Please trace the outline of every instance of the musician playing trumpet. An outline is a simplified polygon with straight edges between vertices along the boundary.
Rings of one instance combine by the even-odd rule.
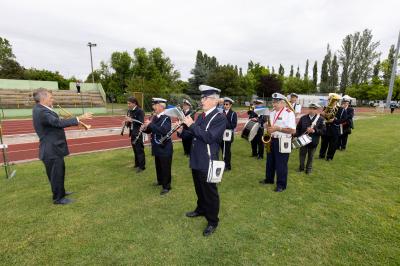
[[[139,173],[145,170],[145,157],[143,137],[142,133],[140,129],[141,126],[144,122],[144,111],[141,109],[137,99],[134,97],[129,97],[127,101],[128,109],[127,115],[125,117],[124,122],[124,126],[129,129],[129,134],[131,141],[132,148],[134,153],[134,167],[137,173]]]
[[[166,139],[163,143],[161,139],[168,134],[171,130],[171,121],[170,117],[165,114],[167,100],[160,98],[152,98],[152,107],[156,115],[155,115],[151,121],[147,119],[142,126],[143,132],[147,133],[151,133],[151,138],[152,154],[155,159],[155,164],[157,179],[156,185],[162,186],[161,195],[167,194],[171,189],[171,168],[173,152],[173,147],[171,138]]]
[[[277,183],[275,191],[277,192],[281,192],[285,190],[287,186],[288,163],[291,145],[291,135],[295,133],[296,126],[295,121],[295,114],[288,105],[289,108],[285,107],[287,100],[285,96],[279,93],[272,93],[273,105],[273,110],[269,115],[270,125],[266,128],[271,136],[270,151],[267,155],[266,170],[266,178],[260,181],[261,184],[274,184],[275,172],[277,176]]]

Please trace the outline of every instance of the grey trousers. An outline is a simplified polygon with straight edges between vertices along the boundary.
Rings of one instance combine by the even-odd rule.
[[[306,156],[307,156],[307,160],[306,167],[307,170],[311,170],[312,169],[312,165],[314,154],[316,150],[316,147],[312,147],[308,145],[302,147],[300,147],[299,154],[300,165],[299,168],[300,170],[304,170],[305,168],[305,164]],[[308,157],[307,155],[308,154]]]

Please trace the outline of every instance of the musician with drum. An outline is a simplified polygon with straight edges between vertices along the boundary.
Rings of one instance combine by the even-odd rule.
[[[131,139],[131,143],[134,154],[134,167],[137,173],[142,172],[145,168],[145,156],[143,138],[142,133],[140,130],[141,125],[144,123],[144,111],[141,109],[137,100],[135,97],[129,97],[127,101],[128,109],[127,114],[124,121],[124,127],[129,128],[129,135]],[[120,133],[123,134],[123,131]]]
[[[254,110],[250,110],[248,111],[249,119],[253,122],[254,122],[259,124],[253,127],[258,130],[257,131],[256,135],[251,139],[252,157],[257,157],[257,159],[263,159],[264,151],[264,145],[262,141],[263,131],[263,126],[265,122],[264,117],[265,116],[257,114],[256,109],[262,108],[264,104],[263,100],[256,99],[253,103],[255,104]]]
[[[289,108],[285,107],[287,100],[284,95],[277,93],[272,93],[273,105],[273,110],[269,115],[270,126],[266,128],[271,137],[270,146],[270,152],[267,153],[266,174],[266,178],[260,181],[261,184],[274,184],[275,172],[277,176],[277,185],[275,191],[278,192],[283,192],[287,186],[288,164],[289,157],[291,150],[291,136],[296,132],[295,115]]]
[[[316,103],[311,103],[309,106],[309,110],[308,114],[301,117],[297,125],[296,130],[296,137],[300,138],[303,136],[309,137],[310,142],[307,142],[308,144],[301,146],[299,152],[299,162],[300,160],[299,172],[303,172],[305,170],[305,174],[310,174],[312,170],[313,157],[319,142],[320,137],[324,129],[324,120],[318,113],[318,108],[320,108],[320,105]],[[307,162],[305,167],[306,156],[307,158]]]

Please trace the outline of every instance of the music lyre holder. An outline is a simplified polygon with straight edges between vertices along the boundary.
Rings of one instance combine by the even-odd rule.
[[[8,145],[3,143],[3,128],[2,124],[4,116],[4,111],[2,107],[0,107],[1,108],[0,123],[0,149],[2,150],[3,160],[3,165],[5,170],[6,178],[9,179],[13,178],[16,174],[16,169],[12,169],[11,164],[10,164],[8,159],[7,152]]]

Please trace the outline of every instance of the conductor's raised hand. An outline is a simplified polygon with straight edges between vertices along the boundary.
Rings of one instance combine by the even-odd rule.
[[[85,113],[79,116],[78,119],[81,120],[89,120],[93,118],[93,113],[88,112],[86,113]]]

